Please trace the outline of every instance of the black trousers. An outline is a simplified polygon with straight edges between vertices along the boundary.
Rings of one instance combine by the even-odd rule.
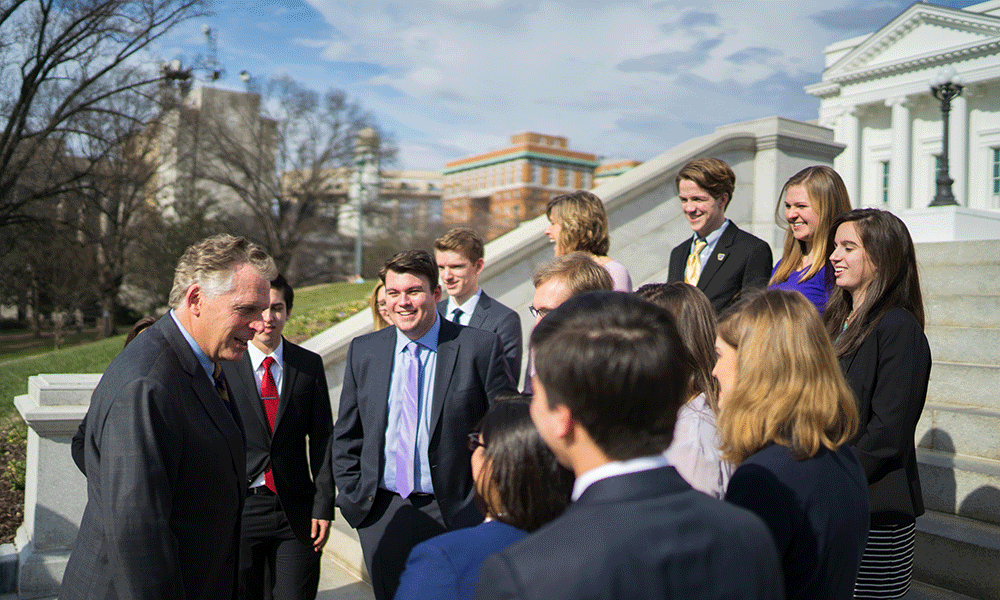
[[[367,568],[371,579],[376,600],[392,600],[397,588],[409,554],[415,545],[446,532],[439,505],[433,496],[426,495],[401,498],[398,494],[379,488],[376,494],[371,511],[365,520],[357,529]]]
[[[314,551],[312,545],[304,544],[294,535],[276,494],[249,495],[244,506],[240,552],[240,598],[244,600],[314,600],[317,594],[321,553]]]

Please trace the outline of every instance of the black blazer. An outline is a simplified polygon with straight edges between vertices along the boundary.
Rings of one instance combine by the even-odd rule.
[[[643,472],[617,476],[595,482],[561,516],[518,543],[489,558],[481,570],[474,597],[480,600],[517,598],[545,600],[633,599],[644,598],[708,599],[781,599],[783,590],[780,563],[770,534],[759,518],[749,512],[693,490],[671,466]]]
[[[248,485],[256,479],[272,464],[278,498],[296,537],[305,545],[312,546],[311,518],[333,520],[335,494],[330,465],[329,451],[332,434],[332,414],[322,357],[284,339],[283,358],[283,375],[273,437],[270,432],[248,351],[240,362],[222,363],[233,400],[246,427],[246,470]]]
[[[907,523],[924,513],[924,508],[914,448],[915,429],[925,403],[931,364],[931,356],[927,338],[915,317],[905,309],[897,307],[888,311],[881,319],[873,332],[866,337],[856,352],[842,357],[839,362],[858,402],[860,421],[860,431],[850,443],[855,450],[867,476],[871,498],[872,523],[878,525]]]
[[[88,415],[84,442],[88,497],[78,536],[63,577],[60,599],[135,598],[235,599],[241,512],[246,493],[244,435],[238,411],[229,412],[171,316],[167,314],[139,336],[112,361],[93,394]]]
[[[509,367],[512,379],[517,377],[520,371],[522,352],[522,333],[519,315],[513,310],[492,298],[483,291],[470,319],[469,326],[479,329],[483,329],[498,334],[501,339],[506,360]],[[437,306],[438,311],[445,319],[450,319],[450,315],[446,314],[448,299],[439,302]]]
[[[772,253],[769,245],[755,236],[738,228],[731,220],[717,243],[713,252],[703,269],[697,287],[703,291],[710,301],[717,313],[721,313],[738,295],[744,289],[766,288],[773,268]],[[668,273],[668,282],[684,281],[684,273],[688,256],[690,252],[692,238],[688,236],[686,240],[672,249]]]
[[[441,318],[432,404],[429,452],[434,494],[440,506],[445,526],[450,529],[475,525],[483,519],[473,504],[473,486],[467,437],[485,413],[493,397],[500,393],[514,393],[514,386],[506,367],[499,337],[494,333],[455,324]],[[369,513],[377,489],[382,481],[387,410],[397,331],[395,327],[387,328],[355,338],[348,349],[338,416],[332,445],[333,471],[338,492],[336,503],[351,526],[357,528]]]

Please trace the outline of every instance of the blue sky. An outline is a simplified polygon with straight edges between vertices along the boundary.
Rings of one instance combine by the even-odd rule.
[[[900,0],[684,0],[667,2],[634,0],[422,0],[390,2],[379,0],[214,0],[214,16],[187,23],[158,48],[163,58],[192,57],[203,49],[201,25],[213,27],[226,76],[217,85],[241,89],[237,74],[244,69],[261,78],[286,74],[315,89],[342,88],[397,136],[400,168],[440,170],[448,160],[507,146],[511,134],[527,130],[568,136],[571,148],[608,157],[648,159],[690,138],[712,132],[719,125],[772,115],[804,120],[815,119],[819,103],[801,88],[820,79],[825,45],[877,30],[912,3]],[[977,2],[946,0],[933,3],[961,8]]]

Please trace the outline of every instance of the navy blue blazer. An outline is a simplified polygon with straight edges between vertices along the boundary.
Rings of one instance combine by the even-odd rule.
[[[731,221],[717,243],[708,261],[704,266],[697,286],[709,299],[718,314],[736,299],[742,290],[762,288],[767,286],[773,266],[771,249],[767,243],[753,235],[740,229]],[[691,247],[691,237],[689,236],[671,251],[667,282],[684,281],[684,272]]]
[[[764,523],[752,513],[693,490],[671,466],[617,476],[594,482],[562,515],[518,543],[489,558],[482,568],[474,597],[480,600],[516,598],[551,600],[670,598],[690,600],[730,598],[751,599],[783,599],[780,565],[775,547]]]
[[[522,356],[522,332],[520,318],[516,312],[503,304],[492,298],[483,290],[479,300],[469,322],[470,327],[487,330],[496,333],[501,339],[505,358],[509,367],[512,379],[516,379],[520,371]],[[438,311],[445,319],[451,319],[450,315],[445,314],[448,304],[448,299],[439,302],[437,306]]]
[[[770,529],[782,561],[786,599],[847,600],[853,598],[854,587],[869,528],[869,506],[865,474],[853,451],[846,444],[833,453],[824,447],[812,458],[796,461],[788,447],[772,444],[754,454],[736,469],[727,487],[726,500],[760,515]]]
[[[472,598],[477,578],[483,563],[491,555],[500,551],[528,535],[525,531],[497,521],[488,521],[474,527],[461,529],[440,535],[419,544],[411,551],[394,600],[468,600]]]

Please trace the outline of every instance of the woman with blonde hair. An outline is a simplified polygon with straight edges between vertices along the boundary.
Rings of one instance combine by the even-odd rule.
[[[380,330],[390,325],[386,304],[386,296],[384,282],[380,281],[369,296],[369,304],[373,320],[374,331]]]
[[[577,251],[585,252],[611,275],[615,291],[632,292],[632,284],[629,274],[625,266],[606,255],[610,247],[608,220],[603,201],[591,192],[580,190],[575,192],[554,197],[547,203],[546,214],[550,224],[544,232],[555,245],[555,256],[559,257]]]
[[[832,222],[835,218],[851,209],[848,193],[842,180],[835,170],[826,166],[810,166],[793,175],[784,185],[776,211],[777,224],[787,226],[783,254],[774,268],[768,286],[772,289],[785,289],[799,291],[822,313],[828,298],[827,265],[830,252],[828,236]]]
[[[769,527],[783,562],[786,599],[851,599],[867,536],[869,507],[867,483],[863,469],[847,443],[857,429],[858,415],[853,396],[841,373],[831,342],[813,305],[800,293],[773,289],[745,302],[720,320],[716,345],[719,357],[714,370],[720,384],[719,432],[724,457],[737,465],[724,498],[757,514]]]
[[[718,394],[718,383],[712,373],[715,364],[716,316],[710,301],[700,289],[683,282],[645,284],[637,290],[636,295],[666,309],[674,317],[678,330],[690,357],[689,371],[691,375],[688,386],[687,401],[679,410],[671,444],[664,453],[668,461],[693,488],[712,496],[722,499],[732,472],[732,465],[722,458],[717,430]]]

